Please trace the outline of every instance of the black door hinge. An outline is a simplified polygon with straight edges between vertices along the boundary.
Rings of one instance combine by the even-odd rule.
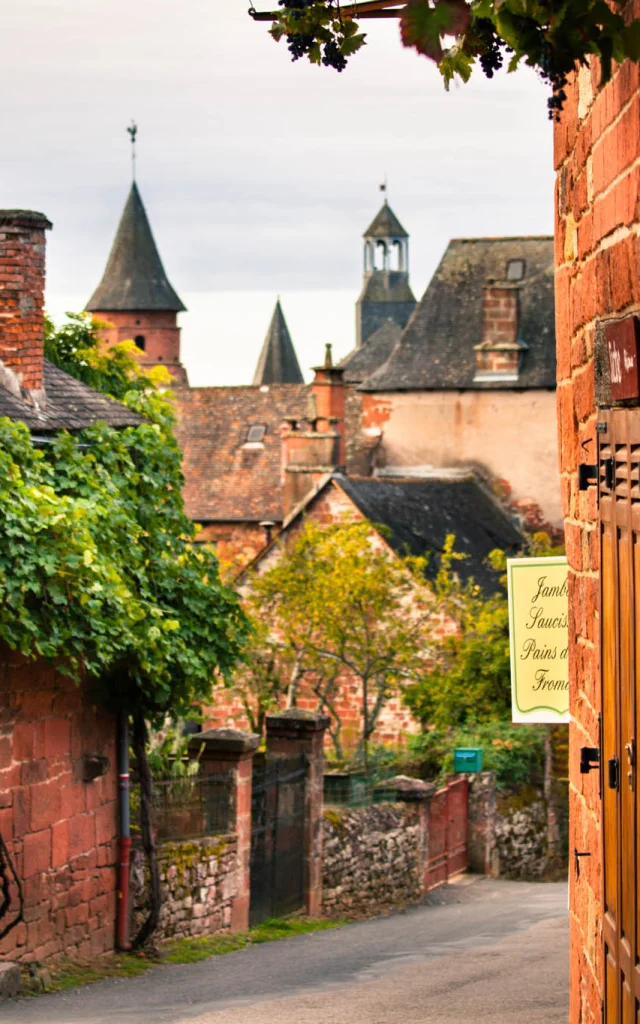
[[[596,747],[585,747],[580,747],[580,774],[586,774],[595,769],[599,769],[600,763],[600,750]]]
[[[619,760],[617,756],[611,757],[608,762],[608,788],[617,790],[619,787]]]

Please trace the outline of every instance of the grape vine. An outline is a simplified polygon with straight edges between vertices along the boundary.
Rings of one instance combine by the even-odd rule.
[[[550,117],[557,118],[565,101],[568,76],[591,57],[599,58],[601,82],[609,80],[613,61],[640,60],[640,19],[630,18],[628,0],[456,0],[388,0],[386,13],[397,14],[403,44],[436,61],[447,88],[454,77],[467,82],[476,63],[489,79],[504,65],[512,72],[522,63],[533,67],[552,90],[548,102]],[[365,34],[360,32],[356,17],[380,16],[380,6],[360,2],[340,5],[339,0],[278,0],[279,10],[272,13],[271,34],[277,41],[285,36],[293,61],[305,56],[313,63],[344,70],[349,57],[365,44]]]

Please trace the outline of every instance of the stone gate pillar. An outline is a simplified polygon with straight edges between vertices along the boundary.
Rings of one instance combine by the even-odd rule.
[[[229,830],[237,834],[237,875],[236,894],[232,901],[231,931],[246,931],[249,926],[252,770],[253,757],[261,738],[257,735],[230,728],[219,728],[196,734],[190,743],[190,751],[196,754],[204,744],[200,759],[202,777],[229,772],[234,776],[233,796],[231,800]]]
[[[322,898],[322,828],[324,760],[324,734],[330,720],[327,716],[294,708],[266,717],[267,756],[271,758],[283,758],[305,754],[307,761],[307,770],[305,794],[304,867],[303,891],[305,912],[311,917],[321,914]]]

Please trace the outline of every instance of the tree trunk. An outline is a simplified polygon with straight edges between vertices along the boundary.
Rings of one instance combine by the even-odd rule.
[[[133,721],[133,742],[140,787],[140,824],[143,849],[148,861],[150,874],[150,907],[148,916],[132,944],[133,949],[144,947],[158,926],[162,901],[162,897],[156,847],[151,821],[152,781],[147,756],[147,729],[144,717],[140,712],[136,712]]]

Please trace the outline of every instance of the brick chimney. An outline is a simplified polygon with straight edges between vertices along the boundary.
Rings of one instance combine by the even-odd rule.
[[[519,316],[519,285],[512,282],[497,282],[490,278],[484,286],[483,301],[483,327],[482,342],[473,348],[476,354],[476,371],[474,380],[479,382],[495,380],[516,381],[518,377],[522,355],[529,347],[518,340]]]
[[[0,359],[5,366],[13,370],[22,389],[36,400],[43,387],[45,247],[45,231],[53,226],[43,214],[25,210],[0,210]]]
[[[300,503],[327,474],[344,469],[345,455],[344,422],[345,399],[343,381],[343,370],[332,363],[331,345],[327,345],[324,365],[314,368],[315,377],[312,383],[304,421],[287,420],[282,432],[282,450],[285,518]]]

